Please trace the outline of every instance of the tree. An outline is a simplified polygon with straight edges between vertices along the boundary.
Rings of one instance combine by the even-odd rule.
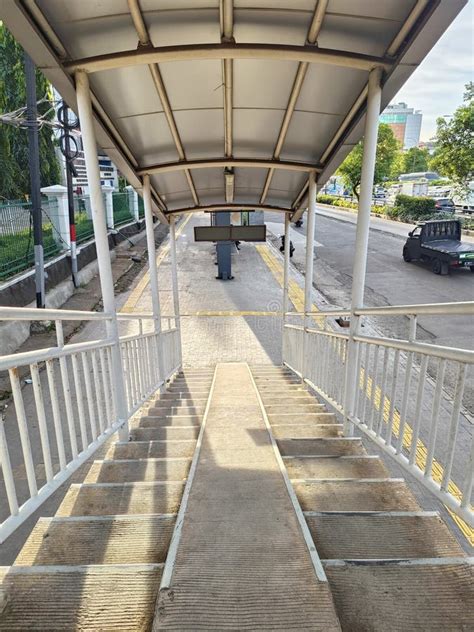
[[[394,160],[399,150],[399,145],[389,125],[380,123],[378,133],[377,148],[374,179],[374,184],[378,184],[390,177],[391,169]],[[363,141],[360,141],[349,154],[339,168],[337,173],[341,176],[346,187],[348,187],[358,199],[361,175],[363,150]]]
[[[425,148],[412,147],[403,154],[403,173],[423,172],[428,170],[429,153],[427,149]]]
[[[435,141],[435,152],[430,164],[430,168],[449,178],[453,183],[456,191],[460,194],[469,192],[469,183],[474,177],[474,83],[470,82],[466,87],[463,104],[458,107],[452,117],[448,120],[441,118],[437,118],[437,129]]]
[[[2,122],[0,126],[0,196],[9,199],[21,198],[30,193],[30,185],[28,163],[28,139],[26,129],[12,126]],[[26,89],[24,69],[24,51],[0,21],[0,112],[5,113],[14,111],[26,105]],[[59,183],[60,175],[60,168],[55,151],[55,144],[51,127],[45,124],[39,131],[39,146],[41,187]],[[44,116],[51,121],[55,115],[52,102],[53,98],[51,85],[38,69],[36,72],[38,101],[45,98],[48,100],[38,104],[38,116]]]

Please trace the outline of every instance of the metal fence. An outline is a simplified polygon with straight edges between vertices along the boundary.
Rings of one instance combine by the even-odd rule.
[[[115,193],[112,195],[113,207],[113,214],[114,226],[119,226],[131,222],[133,219],[133,211],[131,205],[131,196],[127,191],[122,193]]]
[[[355,335],[333,331],[330,322],[332,318],[350,316],[350,312],[342,311],[307,315],[307,327],[287,323],[284,328],[283,354],[284,362],[305,380],[321,396],[345,417],[347,428],[355,427],[372,440],[442,501],[452,512],[456,520],[463,519],[472,529],[474,518],[471,502],[474,478],[474,440],[469,415],[463,411],[463,396],[465,385],[474,362],[474,351],[445,347],[416,341],[416,319],[419,314],[438,316],[474,314],[474,303],[356,309],[352,317],[373,316],[397,316],[410,319],[410,332],[405,341],[372,335]],[[349,352],[354,352],[354,376],[350,373]],[[453,388],[447,384],[447,373],[455,376]]]
[[[34,262],[33,223],[32,208],[29,202],[17,202],[10,204],[0,205],[0,281],[8,279],[12,276],[32,267]],[[57,202],[50,201],[42,201],[42,224],[44,259],[48,260],[61,252],[65,248],[55,227],[54,219],[58,212]]]

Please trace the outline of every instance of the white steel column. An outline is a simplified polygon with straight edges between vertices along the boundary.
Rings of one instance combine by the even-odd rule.
[[[143,175],[143,194],[147,244],[150,284],[155,333],[158,334],[158,343],[157,347],[158,353],[158,367],[160,380],[165,380],[163,365],[163,348],[161,330],[161,312],[159,295],[158,274],[156,262],[156,254],[155,237],[153,221],[150,178],[148,174]]]
[[[176,241],[175,220],[175,216],[171,214],[170,221],[170,246],[171,268],[172,282],[173,300],[175,320],[175,325],[179,333],[179,364],[182,365],[182,354],[181,329],[179,299],[178,277],[177,272]]]
[[[288,286],[289,282],[290,247],[290,218],[288,213],[285,213],[284,226],[284,259],[283,282],[283,291],[282,314],[282,359],[284,360],[285,356],[284,341],[285,332],[286,314],[289,310]]]
[[[314,246],[315,217],[316,203],[316,179],[315,172],[310,172],[309,177],[308,207],[307,216],[306,249],[305,282],[304,314],[303,321],[304,330],[303,332],[301,369],[302,379],[305,377],[306,361],[306,351],[307,347],[306,342],[307,333],[306,330],[310,323],[310,318],[307,314],[311,312],[312,306],[313,270]]]
[[[112,359],[115,406],[118,420],[123,423],[119,431],[119,437],[121,441],[128,441],[129,436],[127,403],[125,397],[125,390],[119,340],[118,324],[116,314],[113,277],[109,249],[105,210],[100,181],[100,176],[94,127],[88,75],[84,72],[78,71],[75,76],[78,108],[90,196],[96,250],[100,276],[100,280],[104,311],[111,314],[111,319],[107,321],[107,334],[115,343],[112,347]]]
[[[351,321],[349,335],[348,354],[346,366],[344,408],[345,412],[344,429],[346,434],[352,433],[353,427],[348,418],[353,412],[356,388],[358,387],[357,362],[357,346],[352,337],[359,332],[359,317],[355,316],[354,311],[364,306],[364,294],[368,247],[370,218],[376,155],[378,130],[381,102],[381,88],[382,68],[377,67],[370,72],[368,85],[367,108],[364,137],[359,204],[357,220],[356,236],[351,299]]]

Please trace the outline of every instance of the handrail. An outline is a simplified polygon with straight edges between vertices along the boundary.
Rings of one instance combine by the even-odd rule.
[[[352,313],[349,309],[323,310],[313,311],[305,313],[297,311],[286,312],[284,316],[297,316],[301,317],[306,316],[332,317],[349,316],[352,314],[358,316],[402,315],[408,316],[421,315],[474,315],[474,301],[466,301],[464,302],[434,303],[430,304],[395,305],[376,307],[368,307],[356,308]]]
[[[448,347],[426,343],[370,336],[360,335],[356,335],[353,339],[357,342],[365,343],[384,347],[388,347],[408,352],[421,353],[431,357],[442,358],[458,362],[463,362],[467,364],[474,364],[474,351],[465,349]]]
[[[22,307],[10,307],[0,306],[0,320],[22,320],[26,321],[69,320],[108,320],[112,318],[112,315],[105,312],[53,309],[45,309]]]

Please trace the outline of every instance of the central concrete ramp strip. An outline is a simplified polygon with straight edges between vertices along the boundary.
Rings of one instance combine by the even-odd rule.
[[[341,630],[327,581],[318,580],[313,562],[276,456],[253,381],[247,364],[218,364],[208,405],[205,427],[175,554],[169,587],[161,588],[152,630]]]

